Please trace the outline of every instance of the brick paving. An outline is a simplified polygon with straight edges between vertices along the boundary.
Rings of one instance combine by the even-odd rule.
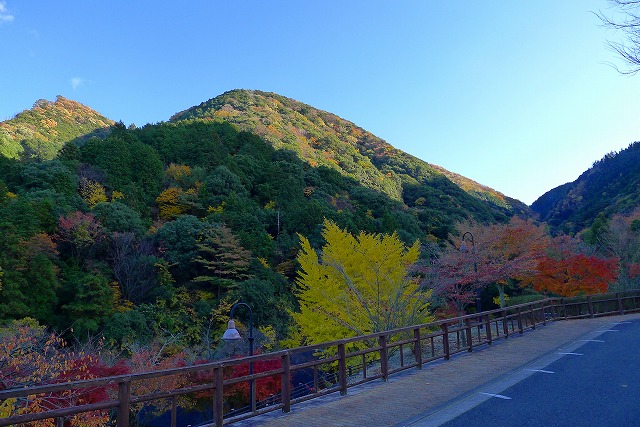
[[[556,352],[590,334],[620,321],[640,318],[640,314],[552,322],[527,331],[522,335],[512,335],[508,338],[477,348],[471,353],[458,354],[447,361],[439,361],[425,364],[422,370],[412,369],[390,376],[387,382],[379,380],[349,389],[346,397],[336,393],[292,406],[291,412],[287,414],[278,411],[231,424],[235,427],[358,427],[365,426],[386,427],[408,425],[410,421],[470,392],[486,383],[496,381],[521,367],[529,364],[550,353]]]

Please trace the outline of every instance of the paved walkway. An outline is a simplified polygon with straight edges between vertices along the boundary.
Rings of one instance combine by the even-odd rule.
[[[345,397],[336,393],[292,406],[290,413],[274,412],[233,424],[234,427],[360,427],[364,426],[387,427],[419,426],[428,424],[424,421],[431,415],[446,407],[448,402],[455,400],[473,391],[484,384],[500,380],[523,366],[531,364],[542,357],[576,345],[576,341],[618,322],[636,318],[640,318],[640,314],[577,320],[558,321],[527,331],[522,335],[512,335],[507,339],[496,341],[493,345],[476,348],[472,353],[459,354],[446,361],[434,362],[424,365],[422,370],[410,370],[390,376],[388,382],[376,381],[349,389]]]

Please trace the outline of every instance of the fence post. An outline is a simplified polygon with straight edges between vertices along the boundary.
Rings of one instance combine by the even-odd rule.
[[[487,337],[488,344],[491,345],[492,344],[492,340],[491,323],[490,319],[488,314],[487,314],[483,316],[485,320],[486,337]]]
[[[517,308],[517,317],[519,333],[522,334],[523,334],[524,330],[523,328],[522,315],[521,308],[519,305]]]
[[[566,321],[568,318],[566,306],[565,297],[561,298],[561,302],[563,310],[564,318]]]
[[[507,310],[505,309],[502,310],[503,324],[503,331],[506,339],[507,338],[509,337],[509,331],[507,315]]]
[[[415,342],[414,349],[414,355],[417,366],[417,369],[422,369],[422,352],[421,341],[420,328],[415,328],[414,331],[414,338]]]
[[[129,427],[130,397],[130,378],[125,378],[118,386],[118,397],[119,403],[117,417],[117,427]]]
[[[535,330],[536,328],[536,320],[534,308],[534,303],[531,303],[529,306],[530,310],[529,311],[531,321],[532,329]]]
[[[214,392],[214,406],[213,410],[214,414],[214,421],[216,427],[223,427],[224,404],[223,383],[224,379],[222,366],[217,366],[219,367],[214,368],[214,383],[215,387]]]
[[[339,361],[338,359],[339,371],[339,377],[340,395],[347,395],[347,377],[346,354],[346,349],[344,343],[340,343],[338,346],[338,353]]]
[[[172,396],[171,401],[171,427],[176,427],[177,425],[177,396]]]
[[[467,338],[468,344],[468,352],[472,352],[473,348],[472,337],[472,335],[471,318],[466,318],[464,324],[465,322],[465,334]]]
[[[619,314],[622,315],[624,314],[624,308],[622,300],[619,292],[615,293],[618,304]]]
[[[379,338],[379,343],[381,348],[380,351],[380,357],[382,376],[383,381],[387,381],[388,377],[388,356],[387,339],[385,335],[381,335]]]
[[[444,357],[445,361],[450,359],[449,337],[448,326],[446,323],[442,323],[444,324],[441,324],[441,328],[443,331],[443,347]]]
[[[290,412],[291,404],[291,387],[290,364],[290,356],[288,352],[281,356],[281,365],[283,370],[281,382],[282,382],[282,402],[283,406],[282,411],[286,413]]]
[[[542,316],[542,321],[543,325],[546,325],[546,315],[545,310],[544,301],[541,301],[540,304]]]
[[[588,308],[589,314],[592,319],[595,315],[594,314],[593,304],[591,295],[590,294],[587,298]]]

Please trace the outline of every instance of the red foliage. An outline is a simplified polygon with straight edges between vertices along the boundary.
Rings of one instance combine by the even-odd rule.
[[[589,256],[582,254],[577,254],[561,259],[555,259],[548,257],[541,260],[538,265],[538,274],[532,278],[534,289],[539,292],[548,292],[565,297],[587,294],[605,293],[608,289],[609,284],[615,280],[617,275],[618,265],[616,259],[603,259],[593,256]]]
[[[127,373],[128,371],[123,362],[109,367],[98,354],[71,351],[66,348],[66,343],[59,336],[46,332],[44,328],[32,322],[22,321],[0,330],[0,338],[3,342],[0,346],[0,389],[83,380]],[[43,394],[20,400],[8,399],[0,404],[0,412],[17,415],[37,412],[105,401],[111,392],[115,392],[115,386],[97,387]],[[105,425],[109,418],[107,413],[98,411],[70,416],[67,421],[71,425],[79,425],[87,427]],[[52,425],[49,419],[31,424],[38,427]]]
[[[256,400],[260,401],[266,399],[270,396],[279,394],[281,391],[281,377],[279,374],[256,380]],[[253,363],[254,374],[280,369],[281,367],[280,359],[273,359],[271,360],[262,360]],[[248,382],[244,382],[235,384],[225,389],[225,395],[230,396],[240,396],[248,401],[249,397],[249,386]],[[234,378],[249,375],[249,363],[245,363],[232,366],[228,373],[225,373],[225,378]]]

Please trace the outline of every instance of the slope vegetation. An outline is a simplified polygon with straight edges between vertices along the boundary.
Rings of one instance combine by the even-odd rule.
[[[26,110],[18,114],[12,119],[0,123],[0,155],[9,158],[47,160],[53,159],[65,143],[89,135],[106,135],[109,126],[113,125],[113,121],[106,118],[90,108],[71,100],[58,96],[54,102],[41,99],[36,102],[32,109]]]
[[[438,197],[451,197],[453,190],[443,181],[450,181],[469,194],[488,203],[495,210],[505,213],[526,210],[526,206],[515,200],[506,197],[498,192],[438,166],[432,165],[393,147],[388,143],[354,124],[335,115],[280,95],[258,91],[233,90],[173,116],[170,120],[201,119],[232,123],[241,129],[257,134],[271,143],[274,147],[292,150],[313,166],[320,165],[337,170],[342,174],[355,179],[366,187],[383,192],[393,199],[403,200],[410,205],[415,201],[407,198],[405,189],[428,184],[436,191]],[[458,202],[471,203],[467,200],[454,200]]]
[[[601,215],[608,217],[613,214],[630,212],[640,204],[640,142],[634,142],[627,148],[617,153],[611,153],[595,163],[575,181],[558,187],[546,193],[533,203],[531,208],[540,215],[540,219],[559,229],[569,233],[576,233],[590,226],[597,217]]]

